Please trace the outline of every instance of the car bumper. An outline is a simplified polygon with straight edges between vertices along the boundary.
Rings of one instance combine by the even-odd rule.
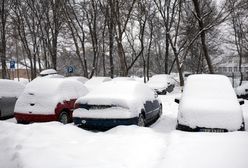
[[[103,129],[103,130],[115,127],[115,126],[124,125],[137,125],[138,117],[131,118],[125,119],[100,119],[84,118],[74,117],[73,120],[75,125],[76,125],[83,128],[94,129]]]
[[[18,123],[23,123],[38,122],[42,122],[57,121],[57,116],[54,114],[45,115],[35,114],[28,114],[18,113],[14,113],[14,115]]]

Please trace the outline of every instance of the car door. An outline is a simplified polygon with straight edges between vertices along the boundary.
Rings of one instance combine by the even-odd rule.
[[[147,121],[148,120],[150,120],[154,118],[158,115],[159,111],[159,107],[160,107],[158,100],[153,100],[155,101],[146,101],[145,106],[144,104],[146,116]]]
[[[9,117],[14,115],[14,109],[17,98],[15,97],[4,97],[0,98],[0,104],[1,110],[0,108],[1,113],[1,117]]]

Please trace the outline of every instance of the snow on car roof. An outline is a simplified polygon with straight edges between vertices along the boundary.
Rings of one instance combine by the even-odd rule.
[[[109,77],[93,77],[90,79],[86,82],[85,81],[85,85],[89,90],[93,90],[94,89],[99,85],[104,82],[110,81],[112,79]]]
[[[214,75],[206,74],[204,75],[193,75],[189,76],[185,85],[182,97],[180,101],[179,110],[178,120],[180,124],[186,125],[192,128],[198,127],[217,128],[225,128],[229,130],[235,130],[240,128],[242,121],[242,112],[236,96],[234,91],[229,80],[226,76],[220,75]]]
[[[100,105],[115,105],[132,109],[134,111],[140,110],[143,108],[143,104],[148,100],[154,100],[155,98],[154,91],[142,83],[134,81],[108,81],[110,82],[105,82],[100,85],[94,90],[85,96],[78,99],[77,103],[85,104]]]
[[[23,91],[25,87],[24,85],[16,81],[5,79],[0,79],[0,98],[3,97],[18,97]]]
[[[47,69],[42,71],[41,70],[40,75],[43,76],[51,74],[57,74],[57,71],[54,69]]]
[[[79,82],[75,80],[68,80],[65,78],[36,78],[28,84],[27,85],[25,89],[25,92],[32,92],[40,94],[50,95],[50,96],[59,94],[61,91],[66,92],[66,88],[68,88],[68,86],[77,87],[75,88],[80,87],[84,88],[84,90],[87,90],[82,83]],[[69,92],[66,94],[73,96],[71,92]]]

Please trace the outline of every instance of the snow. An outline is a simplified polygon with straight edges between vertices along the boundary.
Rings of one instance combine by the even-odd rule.
[[[137,113],[131,113],[127,108],[117,107],[108,107],[110,108],[98,109],[93,109],[95,110],[89,109],[89,110],[81,108],[74,110],[73,115],[73,117],[86,118],[98,118],[107,119],[105,118],[112,119],[117,119],[124,118],[122,119],[129,118],[137,117]]]
[[[95,89],[96,87],[104,82],[110,81],[112,79],[109,77],[93,77],[90,79],[86,82],[85,81],[85,86],[91,91]]]
[[[88,91],[86,87],[80,82],[71,80],[67,80],[63,78],[45,78],[41,77],[35,79],[28,84],[27,85],[23,93],[18,99],[16,103],[15,110],[15,112],[22,113],[29,113],[31,110],[33,114],[53,114],[54,110],[58,103],[64,103],[62,102],[66,100],[68,101],[72,99],[76,99],[79,97],[83,96],[88,93]],[[30,102],[35,104],[35,106],[30,106]]]
[[[147,101],[151,101],[155,100],[155,95],[153,90],[146,86],[146,85],[139,82],[133,81],[108,81],[110,82],[105,82],[102,84],[85,96],[80,98],[75,102],[80,104],[101,105],[112,105],[128,109],[130,111],[122,114],[121,112],[115,114],[114,117],[121,118],[128,116],[132,117],[136,116],[140,113],[142,108],[144,108],[144,103]],[[94,115],[98,113],[98,117],[101,118],[108,116],[107,118],[109,118],[108,114],[113,114],[112,110],[114,109],[110,108],[109,109],[105,109],[105,113],[100,110],[90,110],[87,112],[86,110],[78,109],[74,110],[73,116],[75,117],[79,117],[84,114],[79,114],[82,113],[86,113],[86,116],[91,115],[90,113],[93,112],[92,115]],[[121,110],[125,112],[125,109]]]
[[[235,87],[236,94],[239,95],[239,96],[248,94],[248,83],[247,82],[243,84],[242,85],[237,87],[236,89]]]
[[[83,84],[87,82],[89,79],[85,78],[87,77],[79,76],[69,76],[71,77],[67,77],[67,79],[76,80],[83,83]]]
[[[24,85],[24,86],[28,84],[29,83],[29,79],[23,78],[14,78],[14,81],[16,81]]]
[[[53,69],[47,69],[45,70],[44,70],[40,72],[40,76],[44,78],[64,78],[64,76],[59,74],[57,74],[57,71]]]
[[[149,87],[158,91],[162,91],[166,89],[170,84],[174,84],[175,83],[172,78],[168,75],[164,74],[160,74],[152,76],[148,82],[147,83],[147,84]]]
[[[42,76],[54,74],[57,74],[57,71],[54,69],[47,69],[40,72],[41,77]]]
[[[23,91],[25,87],[26,86],[18,82],[11,80],[4,79],[0,79],[0,98],[3,97],[16,97],[18,98],[19,96]]]
[[[179,109],[178,120],[180,124],[188,126],[192,128],[198,127],[215,128],[222,128],[230,130],[230,131],[237,130],[241,127],[242,119],[242,111],[235,93],[228,78],[224,76],[220,75],[192,75],[188,77],[184,90],[183,94],[180,101]]]
[[[120,126],[105,132],[95,132],[83,130],[71,124],[64,125],[58,122],[36,123],[25,125],[16,124],[15,119],[0,121],[0,167],[7,168],[69,168],[67,167],[79,168],[83,167],[90,168],[138,168],[136,167],[146,168],[218,168],[222,167],[227,168],[248,168],[248,132],[240,132],[240,131],[224,133],[194,133],[179,131],[175,131],[178,109],[178,104],[174,103],[174,98],[181,96],[180,88],[175,88],[173,92],[163,96],[159,96],[163,104],[163,114],[159,120],[150,127],[147,128],[134,126]],[[248,122],[248,101],[245,99],[245,103],[242,107],[247,125]]]
[[[111,80],[115,81],[135,81],[135,79],[130,77],[117,77]]]

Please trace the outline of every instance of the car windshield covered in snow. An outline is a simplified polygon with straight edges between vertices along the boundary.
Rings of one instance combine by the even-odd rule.
[[[158,118],[161,114],[161,106],[159,101],[156,97],[156,95],[153,90],[148,87],[144,84],[134,81],[110,81],[102,84],[94,90],[87,95],[78,99],[76,102],[76,110],[74,110],[73,115],[75,124],[80,125],[82,120],[85,122],[86,118],[97,119],[114,119],[108,122],[118,123],[119,119],[129,119],[129,121],[123,120],[124,125],[131,124],[135,124],[138,119],[140,114],[145,115],[142,117],[146,117],[147,121],[152,120],[157,117]],[[116,124],[109,124],[112,126],[116,126]]]
[[[171,76],[166,74],[157,74],[159,75],[155,75],[151,77],[147,83],[148,86],[153,89],[159,94],[166,94],[168,92],[172,92],[174,88],[175,84],[175,83]]]
[[[189,76],[185,85],[183,93],[180,102],[179,106],[178,123],[178,129],[189,130],[204,131],[206,128],[206,131],[232,131],[237,130],[244,129],[244,124],[242,112],[240,105],[234,91],[228,78],[224,76],[220,75],[192,75]]]

